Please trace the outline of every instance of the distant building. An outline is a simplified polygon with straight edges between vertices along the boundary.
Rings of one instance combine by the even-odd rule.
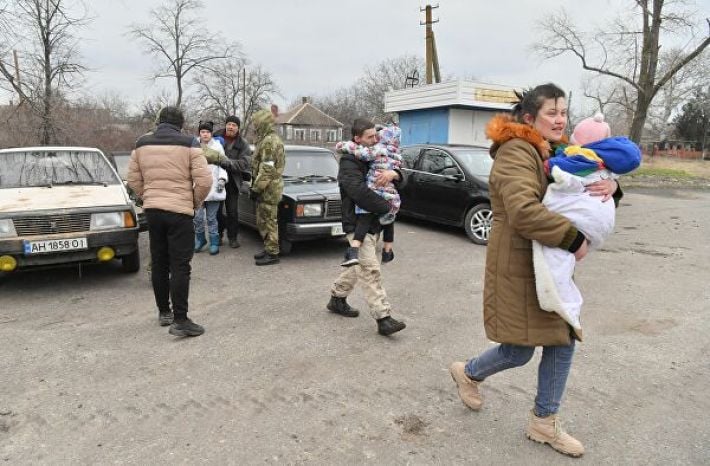
[[[485,126],[495,113],[510,111],[513,102],[517,101],[513,87],[458,80],[450,82],[426,85],[405,89],[387,92],[385,96],[385,113],[397,112],[402,133],[402,144],[462,144],[491,145],[485,134]]]
[[[320,110],[309,102],[307,97],[304,97],[300,105],[284,113],[278,114],[276,118],[276,129],[284,143],[325,147],[331,147],[343,138],[343,124]],[[278,110],[272,107],[272,112],[278,112]]]

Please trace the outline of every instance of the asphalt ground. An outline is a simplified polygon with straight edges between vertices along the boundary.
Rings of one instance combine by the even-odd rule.
[[[452,361],[468,359],[491,345],[483,332],[481,300],[485,248],[468,242],[463,231],[410,220],[396,223],[395,261],[383,266],[384,282],[397,317],[406,321],[408,328],[392,337],[377,336],[374,320],[366,312],[351,320],[327,312],[328,288],[338,272],[344,245],[342,239],[301,245],[277,266],[255,267],[251,256],[261,248],[255,232],[244,232],[240,250],[223,249],[215,258],[201,252],[193,261],[190,315],[208,329],[202,337],[175,338],[159,327],[147,271],[124,276],[118,264],[31,272],[11,276],[0,287],[0,461],[11,464],[515,464],[708,464],[710,456],[710,361],[710,287],[710,191],[645,190],[628,192],[618,212],[616,232],[608,242],[579,265],[576,275],[586,301],[582,316],[586,340],[578,346],[561,414],[566,429],[586,444],[586,455],[577,461],[524,438],[524,426],[534,398],[539,350],[529,365],[494,375],[481,386],[486,405],[479,413],[466,410],[446,369]],[[366,309],[361,291],[349,300],[356,308]],[[147,263],[147,234],[141,237],[143,260]]]

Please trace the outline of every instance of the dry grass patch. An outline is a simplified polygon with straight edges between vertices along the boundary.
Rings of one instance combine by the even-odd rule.
[[[710,161],[681,159],[672,157],[651,157],[645,156],[640,167],[629,175],[622,177],[621,183],[623,186],[677,188],[687,188],[710,189]]]
[[[681,159],[670,157],[652,157],[644,156],[641,167],[631,175],[637,175],[654,176],[652,175],[685,178],[695,178],[710,179],[710,160],[693,160]]]

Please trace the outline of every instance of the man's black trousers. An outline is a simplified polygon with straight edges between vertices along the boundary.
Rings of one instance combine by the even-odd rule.
[[[225,204],[226,214],[222,214],[222,208],[218,212],[219,233],[221,238],[225,228],[227,231],[227,235],[228,239],[237,239],[239,226],[238,217],[238,205],[239,193],[238,188],[230,181],[226,186],[226,195]]]
[[[171,312],[170,302],[172,302],[172,310],[177,320],[186,317],[188,310],[189,286],[194,243],[194,235],[193,216],[156,209],[145,209],[148,224],[152,265],[151,270],[153,288],[157,307],[160,312]]]

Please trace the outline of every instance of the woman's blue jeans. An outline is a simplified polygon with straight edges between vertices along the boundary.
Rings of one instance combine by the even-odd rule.
[[[541,360],[538,369],[538,387],[535,402],[535,414],[539,417],[545,417],[557,413],[563,396],[572,361],[575,345],[574,339],[569,346],[544,346]],[[502,344],[484,351],[479,357],[469,360],[466,365],[465,372],[472,380],[481,381],[498,372],[508,369],[525,365],[533,356],[536,347],[523,346],[508,344]]]
[[[220,201],[207,201],[195,211],[194,224],[195,234],[200,235],[205,233],[205,212],[207,219],[208,234],[212,236],[218,234],[217,214],[220,206]]]

